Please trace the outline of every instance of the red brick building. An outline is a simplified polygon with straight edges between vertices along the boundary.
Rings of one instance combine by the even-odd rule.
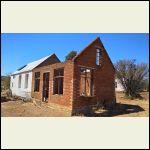
[[[60,62],[58,58],[54,54],[50,61],[54,61],[54,63],[49,63],[49,59],[41,64],[34,69],[33,69],[32,92],[32,97],[39,99],[42,101],[47,101],[51,105],[57,109],[64,109],[69,111],[71,116],[72,115],[77,112],[84,111],[94,105],[98,103],[107,104],[113,104],[115,101],[115,69],[100,39],[101,38],[97,38],[71,60],[64,62]]]

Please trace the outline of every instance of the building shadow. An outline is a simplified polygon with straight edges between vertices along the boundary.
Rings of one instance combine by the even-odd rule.
[[[91,117],[111,117],[119,115],[128,114],[138,112],[144,111],[145,110],[141,107],[137,105],[125,104],[116,103],[114,107],[112,108],[106,109],[102,109],[98,108],[95,110],[91,110],[84,114],[84,116]]]

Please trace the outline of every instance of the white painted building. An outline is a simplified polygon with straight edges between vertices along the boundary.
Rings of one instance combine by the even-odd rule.
[[[124,89],[122,85],[121,84],[118,79],[115,79],[115,91],[122,92],[120,91],[124,91]]]
[[[52,64],[51,59],[51,57],[57,57],[54,53],[53,55],[47,56],[43,58],[36,61],[30,63],[22,67],[13,73],[12,74],[10,78],[10,89],[12,93],[13,96],[19,96],[29,98],[31,98],[32,81],[32,71],[33,69],[47,60],[49,62],[46,64]],[[58,63],[59,61],[59,59],[57,58],[55,59],[58,59]]]

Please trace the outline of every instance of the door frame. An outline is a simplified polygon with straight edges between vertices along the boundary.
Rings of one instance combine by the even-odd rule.
[[[48,102],[50,90],[49,91],[50,87],[49,89],[50,79],[50,72],[44,72],[43,75],[43,81],[42,94],[42,101],[44,102]],[[47,80],[45,79],[48,78],[48,83],[46,83]],[[45,74],[48,74],[48,77],[45,76]],[[48,93],[45,93],[46,92]],[[46,95],[47,95],[47,96],[46,97]]]

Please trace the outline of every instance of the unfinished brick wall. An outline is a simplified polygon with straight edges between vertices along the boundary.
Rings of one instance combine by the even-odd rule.
[[[99,38],[98,38],[95,40],[89,45],[79,54],[71,60],[68,61],[63,63],[57,63],[57,59],[54,64],[47,65],[48,61],[44,66],[44,63],[33,70],[32,91],[32,97],[42,100],[43,94],[43,75],[46,71],[50,73],[49,84],[49,95],[48,102],[51,104],[57,104],[56,110],[60,108],[57,106],[62,106],[69,109],[72,115],[78,111],[97,104],[97,102],[103,103],[105,100],[105,103],[111,104],[115,99],[115,70],[109,57],[104,47]],[[92,70],[92,95],[90,96],[84,96],[80,94],[80,90],[81,86],[82,88],[84,87],[80,85],[81,66],[82,67],[88,68]],[[63,92],[63,94],[61,95],[54,94],[53,89],[54,83],[54,70],[60,68],[64,68]],[[34,92],[34,76],[35,72],[40,72],[40,88],[39,92]],[[96,48],[99,48],[101,50],[100,65],[96,65]]]
[[[37,68],[33,70],[33,74],[32,91],[32,97],[42,100],[43,86],[43,75],[45,72],[49,72],[50,73],[49,86],[49,97],[48,102],[51,103],[57,104],[68,107],[70,109],[72,109],[73,90],[73,65],[74,65],[72,61],[68,61],[64,63],[56,63],[51,65],[40,67]],[[61,95],[57,95],[53,93],[53,89],[54,73],[54,69],[58,69],[59,68],[64,68],[64,73],[63,90],[63,94]],[[34,76],[35,72],[40,72],[40,88],[39,92],[34,92]]]
[[[115,71],[106,51],[101,42],[99,38],[92,43],[81,52],[74,60],[75,64],[74,69],[74,84],[73,103],[73,110],[81,109],[85,107],[97,104],[98,101],[101,102],[105,101],[107,103],[111,103],[115,98],[115,82],[114,84],[115,78]],[[80,68],[83,66],[88,67],[93,69],[93,84],[92,91],[93,95],[88,97],[80,95]],[[100,66],[96,65],[96,47],[100,48],[101,49],[101,53]]]

